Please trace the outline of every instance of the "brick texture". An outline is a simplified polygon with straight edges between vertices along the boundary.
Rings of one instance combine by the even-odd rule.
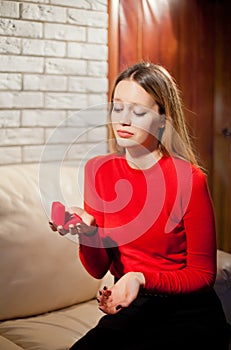
[[[107,37],[108,23],[107,0],[0,0],[0,153],[0,165],[26,163],[37,163],[43,161],[65,161],[79,164],[91,154],[97,153],[97,149],[106,152],[106,107],[98,108],[107,105],[108,77],[108,46]]]

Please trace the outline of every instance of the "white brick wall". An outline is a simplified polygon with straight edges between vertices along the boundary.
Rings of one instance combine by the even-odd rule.
[[[0,164],[7,164],[37,162],[41,161],[41,155],[45,161],[58,160],[63,153],[63,147],[67,148],[64,161],[81,161],[89,151],[97,148],[97,144],[106,139],[106,114],[99,111],[93,111],[96,105],[106,105],[107,101],[108,81],[107,76],[108,62],[107,31],[108,27],[107,0],[0,0]],[[81,110],[89,110],[89,113],[81,113]],[[97,124],[102,127],[96,128]]]

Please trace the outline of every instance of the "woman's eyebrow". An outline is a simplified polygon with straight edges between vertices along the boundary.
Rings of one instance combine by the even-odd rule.
[[[113,101],[118,101],[123,102],[123,100],[118,98],[114,98]]]
[[[113,101],[126,103],[127,104],[137,106],[143,106],[141,104],[134,102],[127,101],[123,99],[119,98],[114,98]]]
[[[115,98],[111,101],[114,102],[119,102],[123,103],[127,105],[130,105],[136,107],[141,107],[146,109],[150,109],[157,104],[154,100],[153,104],[150,106],[146,106],[142,104],[134,102],[130,102],[122,99],[120,98]]]

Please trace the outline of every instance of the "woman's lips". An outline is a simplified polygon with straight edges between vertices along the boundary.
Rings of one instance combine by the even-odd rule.
[[[133,136],[134,134],[130,132],[123,130],[117,130],[117,133],[119,137],[124,138],[129,138]]]

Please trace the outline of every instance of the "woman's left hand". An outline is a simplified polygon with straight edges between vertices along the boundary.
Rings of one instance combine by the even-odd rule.
[[[85,234],[86,236],[90,236],[96,233],[97,227],[94,217],[86,212],[86,211],[79,207],[72,207],[70,208],[65,213],[65,219],[67,223],[69,221],[68,220],[72,218],[72,214],[77,214],[82,220],[82,222],[75,225],[70,225],[67,229],[63,228],[63,226],[59,226],[55,225],[52,221],[49,221],[49,225],[52,230],[54,231],[58,231],[62,236],[68,234],[66,233],[71,233],[72,235],[81,234]]]
[[[100,310],[107,314],[114,314],[120,311],[122,308],[127,307],[134,301],[138,294],[140,289],[140,285],[144,285],[145,281],[144,276],[141,272],[128,272],[117,281],[113,287],[109,289],[105,286],[103,290],[99,291],[99,295],[97,299],[98,301]]]

